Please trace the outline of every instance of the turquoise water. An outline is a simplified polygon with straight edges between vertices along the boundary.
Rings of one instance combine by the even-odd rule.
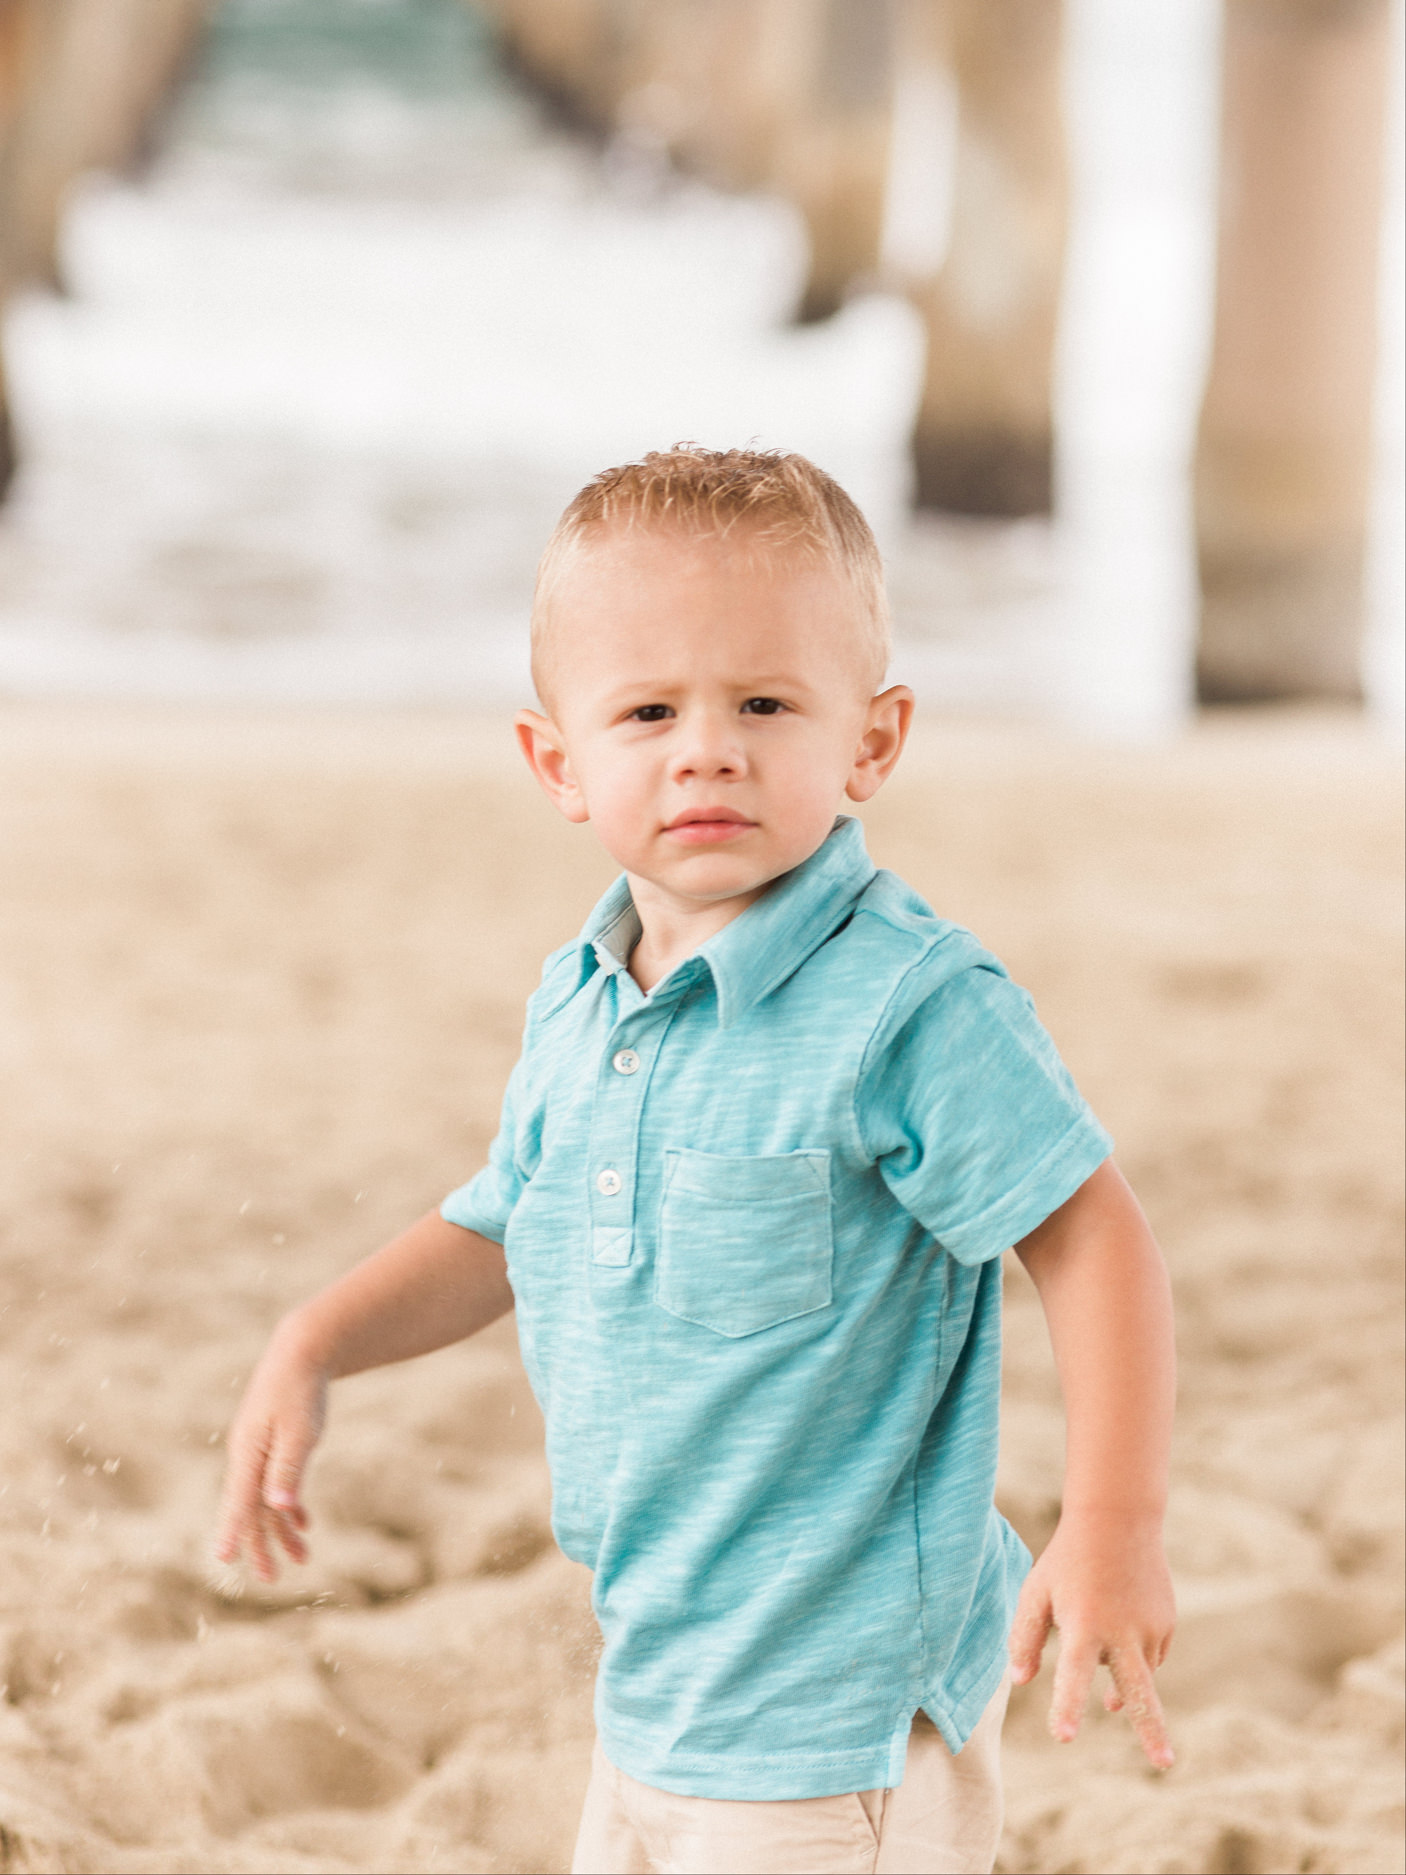
[[[503,80],[487,18],[459,0],[222,0],[213,15],[200,60],[199,83],[206,87],[256,82],[317,90],[371,84],[409,99],[474,100],[502,89]]]
[[[167,133],[167,163],[174,159],[234,178],[347,197],[393,194],[421,201],[480,195],[505,181],[508,166],[527,163],[551,140],[533,100],[506,74],[488,16],[459,0],[223,0],[214,10],[193,71],[171,115]]]

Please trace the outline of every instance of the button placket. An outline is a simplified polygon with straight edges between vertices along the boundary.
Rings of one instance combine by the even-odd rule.
[[[607,1039],[594,1090],[588,1169],[592,1264],[623,1269],[633,1261],[638,1134],[651,1068],[675,1010],[650,1007],[631,1009]]]

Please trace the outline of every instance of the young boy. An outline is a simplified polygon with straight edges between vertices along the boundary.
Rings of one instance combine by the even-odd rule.
[[[881,689],[888,647],[880,558],[865,521],[838,485],[801,457],[687,446],[602,474],[567,509],[540,567],[533,622],[536,710],[516,719],[525,757],[556,808],[594,831],[624,871],[575,940],[547,959],[487,1169],[405,1233],[282,1321],[236,1416],[218,1554],[273,1576],[275,1545],[305,1557],[302,1475],[322,1425],[328,1380],[469,1336],[516,1305],[523,1359],[545,1416],[559,1544],[591,1569],[604,1647],[597,1688],[598,1745],[574,1867],[579,1871],[989,1871],[1000,1831],[999,1734],[1009,1684],[1033,1678],[1052,1623],[1061,1633],[1050,1726],[1071,1740],[1101,1661],[1153,1765],[1172,1762],[1153,1682],[1174,1624],[1161,1532],[1173,1387],[1168,1282],[1144,1219],[1030,1005],[993,957],[868,859],[858,823],[835,810],[874,795],[900,758],[913,704],[904,686]],[[1036,1565],[994,1509],[1002,1252],[1013,1244],[1043,1298],[1067,1404],[1068,1456],[1061,1522]]]

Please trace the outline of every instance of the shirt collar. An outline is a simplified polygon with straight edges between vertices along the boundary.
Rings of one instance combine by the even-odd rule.
[[[591,946],[600,965],[607,969],[623,969],[642,934],[642,926],[625,876],[621,875],[597,906],[582,934],[582,942]]]
[[[841,815],[820,848],[797,868],[777,879],[747,910],[708,940],[657,987],[654,994],[696,975],[696,959],[706,963],[715,983],[720,1026],[730,1026],[793,974],[844,920],[876,871],[867,851],[860,822]],[[623,970],[642,930],[625,876],[620,876],[595,907],[580,934],[580,983],[590,974],[593,964],[612,971]]]

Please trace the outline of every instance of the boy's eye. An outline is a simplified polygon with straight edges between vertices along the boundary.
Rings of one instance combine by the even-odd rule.
[[[647,723],[662,721],[673,714],[671,707],[661,704],[648,704],[640,707],[630,713],[631,720],[636,720]]]
[[[779,713],[785,706],[777,699],[769,697],[754,697],[746,701],[742,706],[742,712],[767,716]]]

